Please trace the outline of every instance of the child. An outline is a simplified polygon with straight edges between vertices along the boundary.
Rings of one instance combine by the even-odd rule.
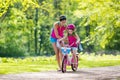
[[[74,59],[74,63],[76,63],[77,62],[76,55],[78,47],[78,45],[80,41],[80,39],[78,35],[77,34],[76,32],[75,34],[75,25],[73,24],[69,24],[67,27],[67,34],[62,38],[58,40],[61,41],[66,41],[69,45],[71,47],[72,53]]]

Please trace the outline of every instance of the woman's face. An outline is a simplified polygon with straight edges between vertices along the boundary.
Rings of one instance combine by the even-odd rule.
[[[63,25],[67,24],[66,23],[66,20],[62,20],[61,23]]]
[[[73,30],[69,29],[68,28],[68,33],[71,34],[73,34]]]

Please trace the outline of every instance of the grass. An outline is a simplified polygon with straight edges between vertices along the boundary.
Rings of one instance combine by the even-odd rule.
[[[11,74],[16,73],[31,72],[38,72],[43,71],[56,70],[57,66],[57,65],[56,61],[55,56],[51,56],[53,57],[27,57],[23,59],[19,58],[0,58],[0,74]],[[101,55],[103,56],[97,55],[96,56],[93,54],[89,55],[87,54],[83,54],[85,55],[80,55],[79,62],[79,68],[88,68],[97,67],[112,66],[120,65],[120,55],[115,56],[111,55]]]

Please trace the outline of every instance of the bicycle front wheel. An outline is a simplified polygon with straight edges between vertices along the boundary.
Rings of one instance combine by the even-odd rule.
[[[62,71],[63,73],[66,72],[67,60],[67,56],[65,56],[63,57],[62,66]]]

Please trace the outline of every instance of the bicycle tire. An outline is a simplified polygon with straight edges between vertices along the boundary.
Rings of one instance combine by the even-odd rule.
[[[74,67],[74,64],[71,64],[71,67],[73,71],[76,71],[78,67],[78,56],[76,56],[77,60],[77,65],[76,63]],[[75,66],[76,66],[76,67],[75,68]]]
[[[67,56],[64,56],[63,60],[62,61],[62,71],[63,73],[66,72],[67,60]]]

